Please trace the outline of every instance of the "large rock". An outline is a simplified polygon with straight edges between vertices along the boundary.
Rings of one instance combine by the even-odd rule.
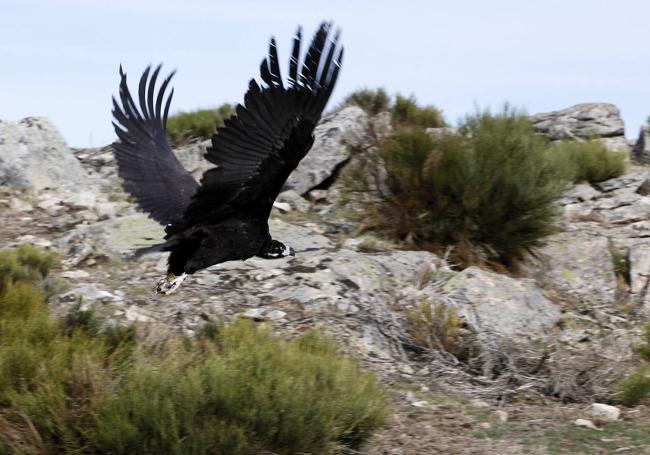
[[[208,148],[211,144],[211,140],[207,140],[199,142],[195,142],[184,145],[175,149],[176,155],[184,168],[190,172],[197,181],[199,182],[204,172],[214,166],[214,164],[205,159],[204,156]]]
[[[546,135],[552,140],[606,138],[624,136],[624,123],[619,110],[615,105],[607,103],[583,103],[562,110],[536,114],[530,117],[534,127],[537,131]]]
[[[138,248],[161,242],[164,236],[164,230],[160,225],[142,213],[135,214],[107,220],[88,225],[79,225],[57,241],[57,247],[65,254],[64,265],[70,268],[89,261],[93,263],[99,258],[117,258],[129,256]]]
[[[537,340],[545,338],[551,328],[559,322],[561,314],[560,308],[543,295],[532,279],[517,279],[481,269],[477,267],[469,267],[448,280],[441,289],[447,297],[446,301],[452,303],[458,312],[482,339],[515,339],[519,341]]]
[[[88,175],[67,145],[58,131],[47,118],[28,117],[17,122],[0,121],[0,186],[7,186],[15,188],[36,191],[46,188],[72,188],[90,185],[90,180]]]
[[[363,147],[369,141],[368,124],[368,116],[359,106],[349,106],[325,117],[316,128],[314,133],[315,139],[312,149],[289,178],[286,184],[286,189],[293,189],[299,193],[304,194],[326,181],[349,159],[352,150]]]
[[[633,155],[634,159],[640,163],[645,164],[650,164],[650,132],[649,128],[643,128],[642,126],[639,136],[635,145],[633,149]]]
[[[602,304],[610,305],[614,303],[617,284],[608,238],[576,230],[557,234],[546,238],[544,246],[538,250],[538,256],[542,260],[531,261],[530,272],[544,288],[552,290],[565,300],[573,304],[597,305]]]

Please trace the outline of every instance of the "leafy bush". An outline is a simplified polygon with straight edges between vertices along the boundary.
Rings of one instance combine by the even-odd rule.
[[[167,129],[168,136],[173,143],[178,145],[189,141],[193,139],[207,139],[211,138],[217,128],[223,126],[225,120],[234,113],[234,107],[226,103],[215,109],[201,109],[189,112],[182,112],[172,115],[168,118]]]
[[[571,172],[574,183],[584,182],[599,182],[622,175],[625,171],[627,162],[625,153],[613,151],[609,150],[602,141],[596,140],[586,142],[566,141],[553,145],[554,157],[558,162],[558,166],[564,166]]]
[[[412,95],[408,98],[397,94],[392,108],[393,120],[396,125],[417,127],[426,128],[430,127],[433,128],[443,127],[446,125],[440,111],[433,106],[418,106],[416,98]]]
[[[29,274],[33,263],[42,264],[45,256],[35,256],[16,270],[0,291],[0,454],[82,453],[195,454],[247,454],[268,451],[280,454],[309,453],[338,453],[357,448],[385,418],[387,397],[373,375],[361,372],[355,362],[339,353],[333,342],[313,331],[288,343],[272,334],[268,327],[258,327],[247,321],[240,321],[230,326],[211,326],[198,340],[185,340],[175,335],[151,348],[137,340],[134,329],[108,326],[94,315],[77,307],[61,322],[51,319],[43,295],[34,280],[47,275],[47,267],[40,267],[38,276]],[[0,251],[0,264],[14,263],[16,251]]]
[[[440,110],[433,106],[419,106],[414,95],[407,97],[397,94],[394,101],[391,98],[383,88],[373,90],[369,89],[358,90],[347,97],[346,103],[352,103],[356,104],[363,109],[370,115],[374,115],[384,111],[389,111],[392,115],[393,123],[397,126],[405,126],[426,128],[428,127],[435,128],[447,126]]]
[[[394,137],[382,146],[380,152],[387,174],[388,194],[380,194],[377,203],[367,205],[365,226],[388,237],[413,247],[436,249],[446,245],[455,245],[455,259],[465,263],[497,261],[507,265],[535,246],[539,239],[553,232],[556,213],[554,202],[567,187],[568,175],[549,158],[549,149],[545,140],[534,132],[526,117],[507,107],[500,114],[480,113],[466,119],[458,134],[444,133],[433,137],[418,129],[398,129]]]
[[[4,251],[0,258],[0,293],[8,283],[27,282],[32,282],[44,278],[52,267],[57,264],[57,258],[56,254],[41,249],[28,244],[24,244],[15,249]]]
[[[362,89],[355,92],[348,96],[346,102],[356,104],[371,115],[375,115],[381,112],[390,110],[391,98],[383,88],[373,90],[369,89]]]
[[[451,353],[457,356],[463,355],[463,347],[460,333],[462,325],[462,321],[457,315],[454,308],[450,308],[441,303],[433,304],[427,302],[423,302],[406,313],[407,331],[417,345],[424,348],[434,350],[443,350]]]
[[[644,363],[640,368],[633,372],[619,384],[619,390],[618,399],[624,406],[635,406],[650,395],[650,324],[646,324],[644,328],[644,344],[639,347],[639,354]]]

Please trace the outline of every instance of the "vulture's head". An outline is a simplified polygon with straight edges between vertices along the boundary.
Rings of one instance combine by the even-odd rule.
[[[295,256],[295,250],[291,248],[276,240],[271,240],[265,244],[258,256],[267,259],[275,259],[290,256]]]

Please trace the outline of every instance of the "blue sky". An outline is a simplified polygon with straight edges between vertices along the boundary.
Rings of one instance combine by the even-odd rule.
[[[452,123],[477,108],[498,107],[506,101],[531,113],[560,109],[581,102],[612,102],[622,110],[628,137],[634,137],[650,111],[650,2],[643,0],[546,0],[532,3],[521,0],[371,1],[338,0],[312,1],[124,0],[3,0],[0,12],[0,119],[13,120],[39,114],[51,118],[71,146],[102,146],[114,140],[110,111],[110,96],[117,92],[119,63],[123,64],[133,83],[147,64],[163,62],[166,70],[178,69],[172,111],[215,106],[225,101],[240,102],[251,76],[256,76],[270,36],[276,36],[284,64],[292,35],[299,23],[310,36],[322,19],[332,19],[341,29],[346,52],[343,69],[330,107],[356,88],[383,86],[391,92],[412,93],[423,103],[436,104]]]

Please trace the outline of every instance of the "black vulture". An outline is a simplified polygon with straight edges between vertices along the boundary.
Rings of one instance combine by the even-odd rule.
[[[268,55],[260,64],[261,86],[252,78],[242,104],[238,105],[235,113],[212,137],[211,144],[204,157],[215,166],[204,172],[199,185],[181,164],[172,150],[166,134],[166,127],[173,89],[165,101],[165,94],[174,72],[166,77],[156,94],[156,84],[161,68],[147,68],[140,79],[138,106],[129,92],[126,74],[120,69],[119,102],[113,97],[114,127],[119,139],[113,146],[119,173],[125,189],[152,218],[165,226],[165,242],[138,250],[135,255],[156,251],[169,251],[168,274],[158,282],[157,291],[166,294],[176,290],[186,276],[209,266],[231,260],[244,260],[254,256],[270,259],[294,255],[294,250],[271,237],[267,223],[273,203],[291,173],[308,152],[314,141],[313,133],[335,85],[343,57],[343,49],[339,44],[339,32],[333,33],[331,23],[321,23],[305,55],[301,57],[302,33],[300,27],[294,38],[286,87],[281,76],[275,40],[271,38]]]

